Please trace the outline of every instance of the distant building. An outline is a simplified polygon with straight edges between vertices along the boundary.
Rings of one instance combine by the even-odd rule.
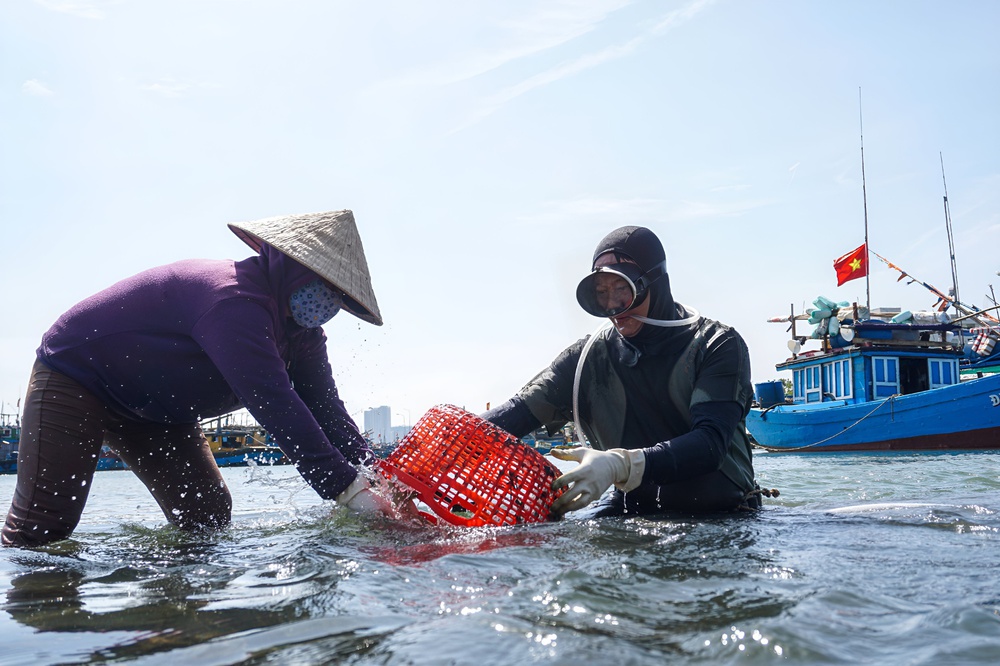
[[[364,411],[364,430],[373,443],[380,444],[384,444],[393,441],[393,436],[391,424],[391,411],[389,406],[378,406]]]

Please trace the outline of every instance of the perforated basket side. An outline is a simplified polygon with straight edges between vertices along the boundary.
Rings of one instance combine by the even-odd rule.
[[[496,426],[456,407],[444,405],[434,408],[422,417],[388,458],[378,465],[384,474],[395,477],[418,493],[419,497],[440,517],[450,523],[462,526],[507,525],[548,520],[550,504],[560,493],[551,490],[551,483],[560,472],[540,454]]]

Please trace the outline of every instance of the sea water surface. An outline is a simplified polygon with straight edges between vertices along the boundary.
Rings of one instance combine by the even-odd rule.
[[[579,520],[505,528],[446,528],[361,519],[317,498],[290,467],[223,469],[234,498],[234,522],[230,528],[206,534],[185,534],[166,524],[150,496],[129,471],[97,473],[86,513],[72,539],[38,550],[0,549],[0,664],[140,663],[145,664],[658,664],[662,663],[815,664],[1000,664],[1000,452],[927,454],[757,454],[755,462],[761,484],[782,491],[757,515]],[[0,499],[6,508],[15,477],[0,477]]]

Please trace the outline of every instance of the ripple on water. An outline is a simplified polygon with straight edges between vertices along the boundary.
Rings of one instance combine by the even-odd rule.
[[[904,461],[761,456],[762,477],[784,494],[756,516],[580,519],[524,527],[467,529],[395,524],[360,519],[312,497],[291,469],[225,470],[237,506],[232,528],[189,535],[169,527],[149,509],[150,499],[130,484],[116,500],[107,483],[131,484],[130,475],[98,477],[92,503],[95,520],[83,523],[75,538],[37,551],[0,551],[5,597],[0,620],[6,659],[18,664],[129,660],[205,663],[513,663],[775,663],[994,663],[1000,644],[1000,577],[994,572],[1000,523],[994,489],[984,480],[1000,476],[1000,456],[974,457],[975,475],[959,456]],[[958,479],[949,493],[947,479]]]

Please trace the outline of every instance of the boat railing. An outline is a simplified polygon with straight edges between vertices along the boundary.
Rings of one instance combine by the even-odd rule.
[[[950,352],[961,353],[961,351],[956,345],[946,342],[938,340],[923,340],[919,339],[915,340],[888,339],[856,337],[851,343],[851,346],[859,348],[871,348],[875,347],[888,349],[895,348],[926,349],[939,349]]]

